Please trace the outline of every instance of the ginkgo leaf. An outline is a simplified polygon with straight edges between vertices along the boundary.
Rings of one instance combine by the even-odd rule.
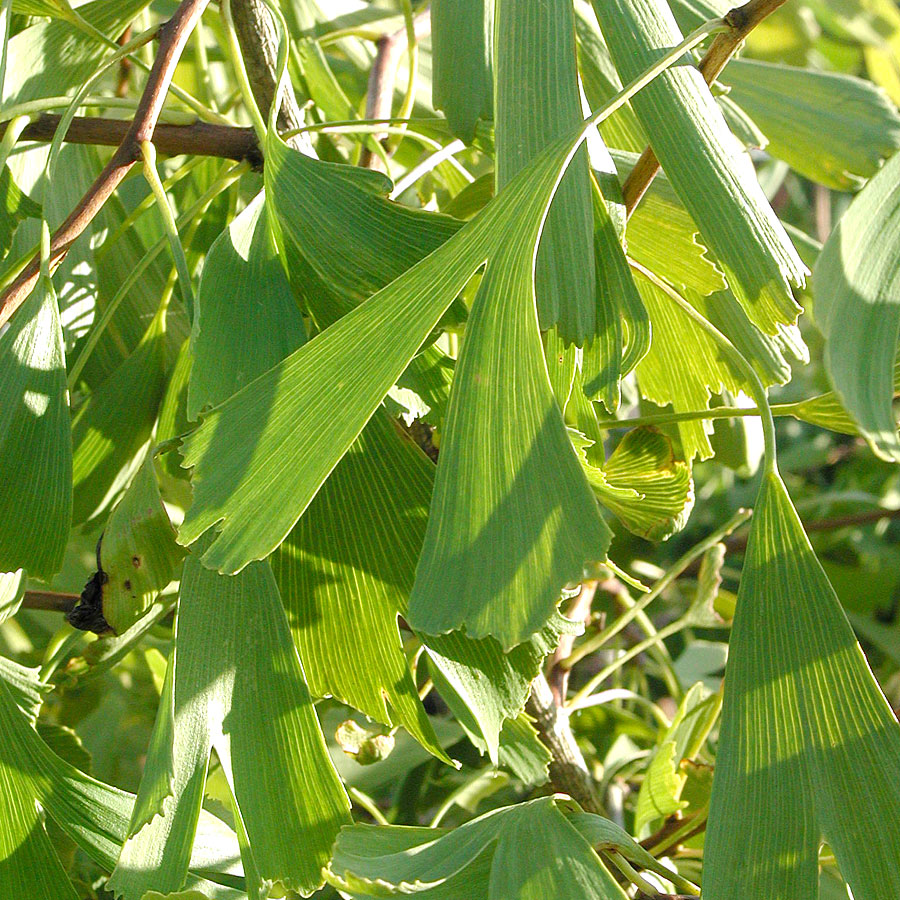
[[[626,233],[629,256],[659,276],[675,285],[685,285],[704,295],[721,290],[726,286],[723,276],[701,240],[695,223],[675,193],[667,178],[661,173],[655,179],[628,221]],[[611,152],[622,178],[626,178],[637,161],[638,155],[615,150]]]
[[[665,540],[683,528],[693,507],[694,497],[690,464],[675,458],[670,439],[655,429],[646,427],[629,431],[599,469],[584,463],[588,479],[600,502],[616,514],[629,530],[649,540]]]
[[[570,0],[552,0],[537,4],[524,0],[504,0],[496,9],[494,62],[496,183],[498,192],[550,142],[579,124],[582,118],[576,69],[573,8]],[[542,231],[535,264],[534,289],[540,326],[545,331],[555,325],[563,341],[581,346],[592,339],[597,329],[597,288],[594,271],[592,201],[586,148],[579,148],[559,185]]]
[[[23,30],[9,40],[6,76],[2,100],[4,104],[23,103],[40,97],[64,95],[73,92],[96,72],[99,61],[110,53],[110,49],[95,36],[65,20],[56,19],[49,22],[39,22]],[[118,38],[150,0],[119,0],[115,4],[102,0],[79,5],[78,14],[92,26],[113,40]]]
[[[306,338],[302,318],[270,234],[265,196],[262,191],[229,225],[215,241],[207,254],[197,294],[191,344],[193,360],[188,391],[187,417],[194,421],[205,406],[213,406],[225,400],[263,371],[278,363],[304,343]]]
[[[36,287],[0,338],[0,382],[3,386],[4,400],[0,405],[0,464],[3,470],[3,486],[0,492],[0,573],[25,568],[31,576],[47,579],[60,569],[69,533],[72,505],[72,452],[63,343],[55,292],[49,278],[42,276]]]
[[[465,385],[478,366],[478,355],[493,355],[483,341],[499,341],[518,374],[507,374],[506,387],[491,385],[494,398],[508,412],[522,385],[514,379],[527,377],[532,398],[527,418],[515,416],[516,455],[504,455],[501,442],[489,441],[497,455],[480,474],[488,483],[469,482],[479,499],[495,495],[499,484],[516,480],[515,507],[528,510],[524,521],[507,505],[491,551],[491,566],[521,554],[522,525],[532,528],[517,584],[534,579],[516,600],[518,622],[511,628],[502,593],[492,598],[488,617],[472,633],[496,626],[508,643],[518,643],[539,628],[552,611],[564,582],[580,578],[583,562],[603,557],[606,537],[592,496],[569,446],[562,420],[551,394],[537,329],[531,280],[532,261],[542,220],[573,139],[550,147],[480,215],[421,262],[210,413],[182,448],[186,466],[193,468],[194,501],[181,528],[179,540],[187,545],[220,521],[220,532],[202,557],[205,565],[236,572],[254,558],[263,558],[282,541],[457,294],[486,259],[491,259],[470,321],[455,383]],[[428,628],[450,629],[454,623],[437,606],[455,603],[439,570],[455,561],[438,544],[428,548],[425,565],[441,583],[437,604],[426,601]],[[533,447],[551,468],[531,469],[520,478],[514,469],[518,457]],[[442,447],[442,465],[454,467],[453,427],[448,421]],[[452,501],[458,509],[433,507],[429,522],[436,523],[442,515],[466,515],[461,492]],[[484,561],[467,560],[477,578],[467,587],[483,597]],[[505,433],[506,415],[496,419],[483,408],[473,413]],[[474,443],[461,433],[455,438],[460,446],[481,446],[483,438]],[[478,537],[455,533],[466,545]],[[332,415],[336,402],[345,412],[340,418]],[[463,410],[463,428],[474,411]],[[537,521],[542,510],[551,518],[546,523]],[[574,502],[562,514],[562,498]],[[507,294],[511,276],[517,293]],[[523,338],[510,340],[510,327]],[[483,506],[472,524],[488,512]],[[350,185],[341,172],[339,183]]]
[[[118,369],[83,401],[72,420],[74,504],[72,519],[77,524],[99,515],[116,499],[140,463],[139,453],[149,440],[165,388],[165,309],[160,309],[148,327],[140,344]]]
[[[431,752],[448,763],[420,701],[400,639],[396,616],[405,612],[424,533],[433,477],[433,464],[379,411],[370,421],[271,560],[298,650],[305,666],[311,690],[317,696],[333,695],[386,725],[401,724]]]
[[[169,878],[167,889],[178,889],[185,875],[210,750],[214,747],[227,776],[234,800],[236,816],[252,850],[250,870],[255,889],[276,882],[308,894],[317,888],[337,829],[348,820],[348,803],[328,755],[268,562],[250,565],[237,577],[222,576],[200,565],[199,548],[186,559],[180,590],[172,681],[175,743],[171,757],[174,799],[165,817],[132,822],[132,835],[118,864],[116,885],[131,897],[141,897],[141,890],[160,887],[159,876]],[[149,774],[149,790],[159,797],[159,768]],[[276,821],[270,816],[273,803],[283,811]],[[168,847],[176,840],[181,852],[168,855]],[[164,767],[169,757],[161,751],[157,766]]]
[[[457,719],[464,721],[470,734],[480,732],[492,762],[497,765],[499,761],[501,733],[505,722],[522,712],[544,658],[558,646],[560,635],[580,633],[581,626],[568,620],[556,611],[544,628],[529,640],[504,653],[496,640],[489,637],[473,640],[459,631],[437,636],[425,635],[423,639],[435,682],[442,685],[442,693]]]
[[[432,41],[432,92],[434,108],[444,111],[451,129],[469,143],[473,140],[478,119],[492,120],[493,100],[493,81],[491,64],[493,28],[494,0],[432,0],[430,9]]]
[[[625,894],[580,832],[574,828],[562,811],[569,805],[549,796],[514,806],[495,810],[452,830],[357,825],[341,830],[329,868],[329,882],[356,897],[387,896],[421,893],[447,900],[466,900],[475,896],[493,900],[542,900],[549,897],[572,900],[624,900]]]
[[[13,813],[3,817],[5,827],[0,834],[7,864],[0,868],[0,880],[5,896],[29,896],[27,885],[39,879],[52,890],[41,897],[77,897],[68,882],[43,828],[42,809],[88,857],[106,870],[112,869],[126,833],[134,796],[93,779],[54,754],[33,728],[33,717],[16,703],[16,691],[28,690],[36,698],[50,688],[37,679],[37,670],[18,669],[20,685],[9,679],[11,662],[0,659],[0,781],[4,785],[0,805],[13,804]],[[191,869],[204,871],[211,879],[225,872],[232,881],[242,873],[234,868],[237,850],[234,834],[224,823],[204,811],[201,817],[196,851],[190,861]],[[237,900],[245,894],[190,872],[187,878],[188,886],[200,888],[217,900]]]
[[[819,841],[824,834],[855,897],[878,900],[897,897],[900,887],[900,727],[871,672],[827,578],[815,556],[782,483],[776,474],[766,475],[754,513],[731,636],[719,743],[704,857],[704,896],[716,900],[741,896],[804,900],[817,896]]]
[[[632,105],[668,177],[726,275],[732,291],[761,330],[773,334],[779,324],[792,324],[801,310],[791,296],[790,287],[803,285],[806,270],[758,183],[749,160],[739,157],[734,139],[700,72],[688,62],[668,69],[632,99]],[[626,82],[639,74],[663,49],[678,45],[683,37],[665,0],[594,0],[593,6],[620,77]]]
[[[176,534],[161,500],[152,455],[148,455],[111,515],[104,532],[100,552],[101,569],[107,578],[101,587],[103,617],[116,634],[121,634],[137,621],[150,607],[162,589],[172,580],[177,566],[184,556],[184,550],[175,542]]]
[[[894,372],[900,326],[900,270],[895,263],[900,248],[900,154],[894,155],[853,201],[825,243],[814,271],[816,321],[826,337],[824,363],[834,387],[875,453],[885,460],[900,461],[900,444],[893,412]]]
[[[456,372],[425,540],[410,601],[409,623],[429,635],[463,628],[473,638],[495,636],[506,650],[529,638],[549,619],[566,583],[580,581],[585,562],[604,560],[611,534],[600,518],[594,500],[571,447],[560,411],[551,391],[535,317],[530,258],[522,259],[518,245],[491,257],[473,307]]]
[[[848,75],[750,60],[738,60],[728,65],[718,79],[730,88],[729,96],[751,115],[769,140],[767,152],[784,160],[803,175],[837,190],[857,190],[900,145],[900,115],[882,90],[868,81]]]
[[[40,218],[42,208],[20,190],[7,166],[3,165],[0,169],[0,259],[6,256],[9,249],[13,234],[19,223],[26,218]]]
[[[449,216],[413,209],[387,199],[391,184],[388,178],[372,170],[316,160],[290,148],[274,133],[267,141],[265,177],[266,195],[272,228],[290,278],[322,329],[408,270],[458,231],[461,223]]]

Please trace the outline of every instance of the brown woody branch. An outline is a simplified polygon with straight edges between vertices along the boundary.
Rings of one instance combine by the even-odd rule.
[[[764,19],[784,4],[788,0],[750,0],[746,4],[732,9],[723,18],[729,27],[728,31],[717,35],[699,64],[699,69],[707,84],[712,84],[741,45],[748,34]],[[623,185],[623,191],[626,214],[629,217],[660,169],[660,165],[652,149],[648,146],[643,152]]]
[[[262,167],[263,158],[253,128],[227,126],[198,121],[187,125],[157,124],[153,133],[153,142],[159,154],[171,156],[188,154],[249,161],[256,170]],[[63,140],[71,143],[119,147],[125,139],[131,124],[129,120],[94,117],[74,117]],[[51,114],[44,114],[23,129],[20,140],[52,141],[62,116]],[[0,128],[0,140],[4,134],[8,123],[1,123]]]
[[[182,0],[174,16],[158,30],[159,48],[134,117],[121,143],[101,173],[51,239],[49,265],[51,271],[58,267],[74,242],[88,226],[139,158],[141,143],[152,139],[177,63],[194,26],[210,0]],[[29,295],[36,285],[40,269],[40,259],[37,255],[0,297],[0,327],[4,324]]]

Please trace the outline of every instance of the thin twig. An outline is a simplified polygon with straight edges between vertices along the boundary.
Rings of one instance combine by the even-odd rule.
[[[80,594],[33,590],[25,592],[21,605],[22,609],[40,610],[67,613],[73,609],[80,599]]]
[[[187,125],[157,124],[153,134],[153,143],[159,154],[170,156],[181,155],[196,155],[247,161],[256,169],[261,169],[263,160],[257,140],[252,128],[219,125],[198,121]],[[63,140],[70,143],[118,147],[123,141],[131,125],[129,120],[100,117],[74,117]],[[44,114],[24,128],[19,140],[52,141],[62,116],[54,114]],[[0,123],[0,140],[4,135],[8,123]]]
[[[74,242],[89,225],[141,155],[140,142],[152,140],[175,69],[185,45],[196,22],[210,0],[182,0],[173,17],[158,30],[159,48],[135,115],[121,143],[101,173],[54,235],[50,245],[49,265],[51,272],[57,268]],[[40,258],[38,254],[0,297],[0,327],[4,324],[31,293],[37,281],[40,269]]]
[[[788,0],[750,0],[746,4],[732,9],[723,17],[730,30],[717,35],[699,64],[699,69],[707,84],[712,84],[752,30],[764,19],[784,4]],[[659,171],[660,165],[652,149],[648,146],[643,152],[623,185],[623,193],[627,217],[631,214]]]
[[[378,40],[376,54],[369,76],[366,100],[366,119],[385,119],[391,116],[396,71],[401,57],[408,44],[407,30],[405,26],[390,34],[385,35]],[[420,41],[429,34],[431,26],[430,11],[426,9],[418,13],[413,20],[415,39]],[[360,165],[383,171],[384,167],[382,160],[367,148],[363,147],[360,158]],[[382,140],[385,135],[376,135],[376,140]]]

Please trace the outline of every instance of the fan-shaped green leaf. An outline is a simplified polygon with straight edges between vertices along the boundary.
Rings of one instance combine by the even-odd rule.
[[[177,566],[185,554],[175,539],[176,535],[160,497],[152,454],[149,454],[111,515],[104,532],[100,552],[101,567],[107,578],[101,589],[103,616],[115,633],[121,634],[143,616],[163,588],[172,580]]]
[[[900,154],[895,155],[856,197],[826,242],[815,268],[816,320],[826,337],[824,362],[835,389],[875,453],[886,460],[900,461],[900,445],[893,413],[894,371],[900,327],[900,266],[896,263],[900,254]]]
[[[582,118],[576,68],[573,7],[570,0],[551,0],[537,4],[527,0],[505,0],[497,5],[495,36],[495,136],[497,189],[501,189],[548,144],[577,125]],[[593,228],[587,149],[582,147],[576,154],[559,185],[542,231],[535,265],[534,289],[540,326],[543,331],[556,325],[561,339],[579,346],[592,339],[597,329],[597,289],[592,248]]]
[[[238,577],[223,576],[201,567],[198,550],[185,561],[179,601],[173,678],[175,743],[172,758],[175,795],[172,814],[177,820],[178,860],[182,879],[188,868],[185,848],[191,845],[210,748],[214,746],[233,792],[236,816],[252,850],[251,865],[244,863],[261,883],[277,882],[309,894],[322,882],[320,874],[339,826],[347,821],[348,803],[327,754],[299,658],[293,645],[276,585],[267,562],[250,565]],[[147,824],[132,822],[135,834],[120,858],[117,885],[128,885],[129,896],[140,897],[139,889],[160,888],[157,872],[144,863],[152,859],[173,877],[177,875],[163,851],[173,838],[157,818]],[[158,770],[147,788],[158,796]],[[179,784],[190,785],[183,798],[177,791]],[[275,819],[270,813],[275,802],[282,813]]]
[[[485,437],[474,440],[463,430],[483,421],[508,436],[486,444],[496,451],[486,466],[466,467],[466,480],[450,498],[447,477],[429,521],[435,524],[445,516],[446,534],[455,533],[456,550],[432,536],[420,574],[428,572],[429,585],[419,586],[420,626],[446,631],[463,620],[438,606],[470,606],[467,617],[475,635],[496,627],[508,644],[518,643],[539,628],[551,612],[565,581],[580,578],[583,562],[603,557],[606,538],[588,487],[572,453],[559,412],[551,394],[535,319],[531,269],[541,223],[572,139],[551,147],[479,216],[419,264],[215,410],[184,444],[185,463],[193,468],[194,502],[183,523],[179,540],[187,544],[221,521],[221,532],[204,555],[204,564],[224,570],[239,570],[251,559],[265,556],[281,542],[460,290],[485,260],[491,258],[470,321],[456,377],[459,389],[456,413],[452,397],[442,452],[442,466],[461,471],[456,448],[482,447]],[[485,360],[500,361],[496,346],[507,352],[497,377],[467,394]],[[450,581],[441,574],[445,566],[457,567],[456,552],[478,541],[483,554],[467,554],[465,575],[455,567]],[[508,413],[520,391],[529,399],[523,415],[507,426]],[[502,563],[487,587],[484,568],[489,536],[491,566]],[[508,567],[514,562],[517,589],[512,616],[503,604],[515,592]],[[480,400],[487,391],[503,413],[497,418]],[[469,592],[467,602],[446,592],[454,578],[458,589]],[[467,492],[479,499],[469,520]],[[342,172],[332,177],[337,187],[350,185]],[[490,518],[491,535],[477,533]],[[341,417],[332,415],[336,403],[346,411]],[[530,457],[527,471],[517,472],[525,457]],[[499,516],[484,502],[500,503]],[[483,606],[481,616],[472,614],[472,604]],[[499,496],[516,483],[513,497]]]
[[[331,882],[354,896],[390,896],[420,892],[444,900],[464,900],[476,896],[492,900],[544,900],[550,896],[568,900],[624,900],[625,895],[580,832],[568,821],[555,799],[547,797],[494,811],[452,830],[357,825],[341,830],[329,870]],[[492,852],[493,858],[489,870],[483,865]],[[453,879],[463,871],[469,876],[464,879]],[[447,890],[451,883],[456,890]]]
[[[432,87],[434,108],[444,111],[452,130],[469,143],[473,141],[478,118],[492,120],[493,98],[493,81],[491,65],[493,29],[494,0],[433,0],[431,4],[432,51]]]
[[[687,61],[663,73],[631,102],[670,181],[701,232],[750,318],[764,331],[773,334],[779,324],[793,324],[800,310],[790,294],[790,285],[801,286],[807,271],[759,186],[749,161],[740,157],[724,119],[699,71]],[[664,0],[594,0],[593,6],[621,79],[627,82],[641,72],[663,49],[677,45],[683,37]]]
[[[0,573],[0,624],[15,614],[18,609],[25,590],[25,571],[20,569],[14,572],[6,573]]]
[[[690,464],[675,458],[670,439],[653,428],[639,428],[628,432],[600,469],[584,464],[588,479],[600,502],[616,514],[629,530],[649,540],[664,540],[684,528],[693,506],[694,498]]]
[[[900,727],[870,671],[831,586],[815,556],[779,477],[770,473],[763,483],[753,519],[730,644],[720,738],[705,847],[704,896],[714,900],[744,896],[788,900],[807,900],[817,895],[817,850],[823,833],[855,898],[888,900],[900,894]]]
[[[0,465],[3,471],[3,486],[0,492],[0,573],[24,568],[33,576],[47,579],[60,569],[69,533],[72,505],[72,451],[62,334],[55,292],[49,278],[41,276],[39,283],[0,337],[0,383],[3,387],[3,401],[0,405]]]
[[[869,82],[853,76],[749,60],[736,60],[729,65],[718,79],[731,88],[729,96],[749,114],[769,139],[767,152],[784,160],[803,175],[837,190],[858,189],[900,145],[900,115],[881,89]]]
[[[165,309],[159,309],[137,348],[116,371],[84,400],[72,419],[74,503],[72,519],[77,524],[98,515],[108,507],[127,483],[140,460],[136,457],[149,440],[165,388]]]
[[[332,695],[388,726],[398,721],[432,753],[448,763],[421,704],[401,643],[396,617],[405,612],[424,533],[433,476],[433,465],[409,440],[401,437],[384,412],[380,410],[370,421],[271,560],[299,652],[304,661],[312,692],[318,696]]]

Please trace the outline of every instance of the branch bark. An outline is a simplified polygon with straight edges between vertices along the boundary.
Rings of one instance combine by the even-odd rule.
[[[275,97],[277,86],[277,61],[279,36],[274,18],[261,0],[232,0],[231,10],[236,34],[256,102],[266,120]],[[304,126],[304,116],[288,81],[281,95],[281,105],[277,114],[277,124],[279,132],[296,131]]]
[[[526,707],[527,711],[533,718],[541,739],[552,755],[549,770],[551,782],[554,788],[571,796],[585,811],[602,815],[604,810],[591,775],[568,722],[568,710],[557,705],[550,687],[544,675],[540,674],[532,684],[532,691]]]
[[[729,27],[728,31],[717,35],[698,66],[707,84],[712,84],[741,45],[748,34],[764,19],[784,4],[788,0],[750,0],[745,5],[731,9],[723,18]],[[660,165],[652,149],[649,145],[643,152],[623,185],[623,193],[626,211],[626,216],[630,216],[660,169]]]
[[[367,89],[365,118],[370,120],[387,119],[391,117],[396,71],[403,52],[407,47],[406,28],[401,28],[391,34],[385,35],[378,40],[376,54],[369,76]],[[420,41],[430,33],[431,23],[430,11],[426,9],[415,16],[413,20],[416,40]],[[360,156],[360,165],[372,169],[384,171],[383,161],[364,146]],[[384,135],[375,135],[375,140],[383,140]]]
[[[134,117],[121,143],[101,173],[51,239],[49,265],[51,272],[62,262],[73,243],[88,226],[140,157],[141,141],[151,141],[177,64],[192,30],[210,0],[182,0],[173,17],[158,30],[159,48]],[[36,256],[3,294],[0,298],[0,327],[4,324],[25,300],[37,284],[40,268],[40,257]]]
[[[253,128],[233,127],[198,121],[187,125],[157,124],[153,133],[153,143],[159,153],[171,156],[185,154],[249,161],[255,169],[262,169],[263,159]],[[70,143],[117,147],[124,141],[131,124],[128,120],[99,117],[74,117],[63,140]],[[52,141],[62,116],[53,114],[44,114],[23,129],[20,140]],[[0,125],[0,140],[4,135],[8,122]]]

